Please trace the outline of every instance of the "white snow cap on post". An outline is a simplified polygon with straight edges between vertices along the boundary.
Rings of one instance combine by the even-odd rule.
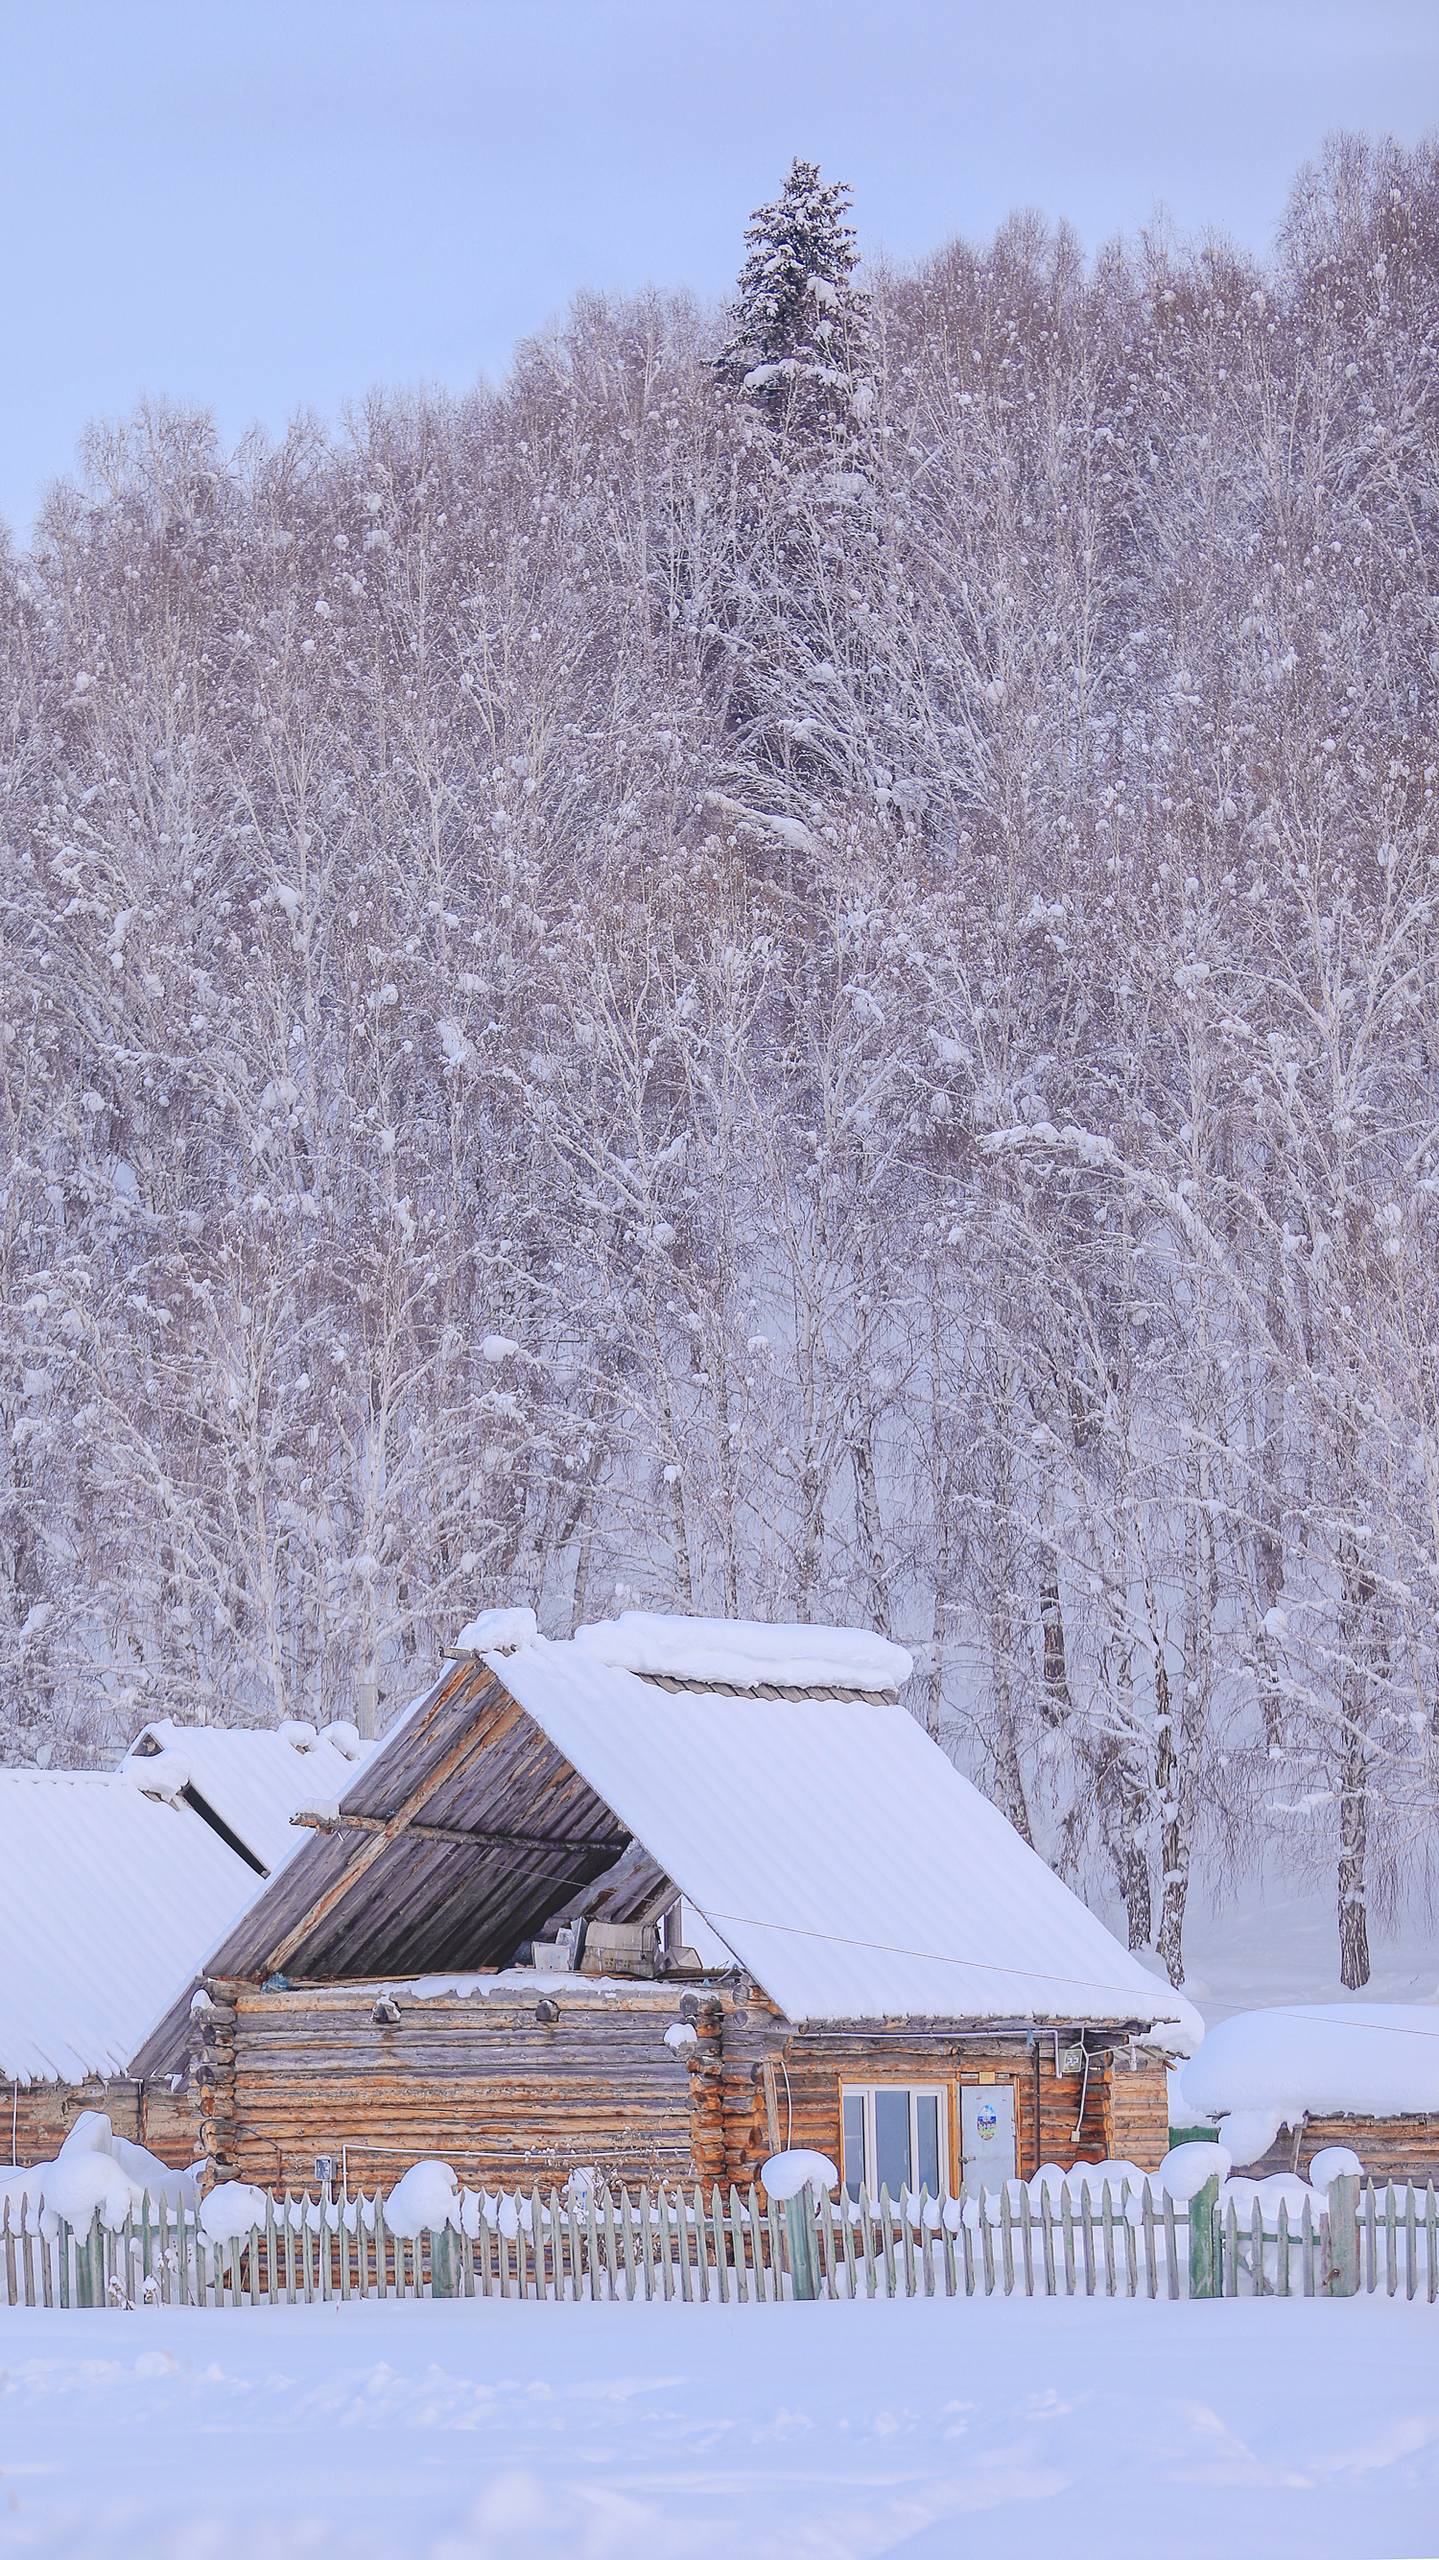
[[[423,2232],[460,2227],[461,2209],[459,2182],[454,2167],[441,2161],[429,2159],[415,2162],[406,2170],[385,2201],[385,2220],[392,2234],[402,2238],[416,2238]]]
[[[807,2187],[826,2194],[839,2184],[839,2174],[835,2165],[828,2157],[813,2150],[797,2148],[774,2154],[762,2165],[761,2176],[767,2195],[776,2202],[785,2202],[797,2196]]]
[[[1316,2189],[1326,2193],[1331,2184],[1340,2177],[1364,2177],[1363,2165],[1358,2155],[1350,2148],[1343,2146],[1329,2146],[1315,2154],[1308,2171],[1309,2183]]]
[[[222,2242],[244,2238],[253,2230],[265,2226],[268,2198],[262,2189],[239,2181],[224,2181],[209,2190],[200,2202],[199,2215],[201,2229],[211,2242]]]
[[[1179,2145],[1169,2151],[1156,2174],[1158,2183],[1176,2203],[1190,2203],[1212,2178],[1224,2183],[1233,2166],[1230,2154],[1222,2145],[1204,2140]]]
[[[796,1689],[831,1688],[862,1693],[897,1692],[910,1677],[914,1663],[908,1651],[874,1632],[855,1628],[713,1619],[632,1611],[576,1629],[574,1646],[609,1667],[642,1675],[715,1682],[742,1690],[769,1685]]]

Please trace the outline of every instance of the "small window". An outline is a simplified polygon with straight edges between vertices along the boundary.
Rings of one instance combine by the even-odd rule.
[[[944,2088],[881,2084],[867,2087],[846,2086],[842,2092],[843,2177],[846,2194],[855,2198],[863,2184],[874,2197],[882,2187],[894,2198],[903,2190],[938,2195],[949,2191],[948,2106]]]

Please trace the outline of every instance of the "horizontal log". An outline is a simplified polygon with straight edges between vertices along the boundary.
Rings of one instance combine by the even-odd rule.
[[[407,1834],[414,1837],[489,1850],[521,1850],[529,1864],[529,1853],[598,1855],[617,1859],[629,1845],[629,1835],[596,1837],[573,1834],[545,1835],[509,1828],[474,1829],[413,1819],[404,1826]],[[353,1832],[383,1834],[390,1829],[393,1817],[355,1813],[324,1814],[308,1810],[291,1815],[292,1824],[329,1833]]]

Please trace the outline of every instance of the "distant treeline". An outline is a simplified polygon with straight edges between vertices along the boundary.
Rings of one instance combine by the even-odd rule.
[[[496,387],[459,400],[375,399],[341,436],[307,423],[226,456],[204,417],[152,412],[93,438],[26,556],[0,566],[0,1757],[90,1756],[148,1716],[386,1715],[477,1606],[533,1598],[551,1630],[626,1603],[876,1623],[916,1649],[916,1707],[1044,1852],[1116,1902],[1177,1973],[1190,1873],[1271,1854],[1335,1876],[1346,1979],[1366,1977],[1366,1912],[1424,1866],[1439,1749],[1439,872],[1439,165],[1434,154],[1343,143],[1301,180],[1272,258],[1148,239],[1092,259],[1033,216],[858,289],[839,190],[801,169],[755,224],[737,311],[586,299]]]

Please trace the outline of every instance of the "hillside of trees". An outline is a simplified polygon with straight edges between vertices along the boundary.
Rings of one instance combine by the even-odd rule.
[[[860,286],[843,193],[802,164],[751,227],[736,307],[590,299],[467,398],[376,397],[349,425],[223,451],[205,417],[151,411],[93,438],[29,547],[0,563],[0,1758],[104,1756],[146,1717],[386,1719],[477,1607],[533,1599],[549,1632],[627,1605],[874,1623],[915,1650],[914,1707],[1023,1830],[1180,1974],[1190,1884],[1263,1860],[1327,1878],[1346,1982],[1367,1979],[1369,1924],[1425,1880],[1439,1762],[1439,607],[1439,154],[1340,142],[1300,180],[1272,256],[1150,238],[1091,256],[1034,216]]]

